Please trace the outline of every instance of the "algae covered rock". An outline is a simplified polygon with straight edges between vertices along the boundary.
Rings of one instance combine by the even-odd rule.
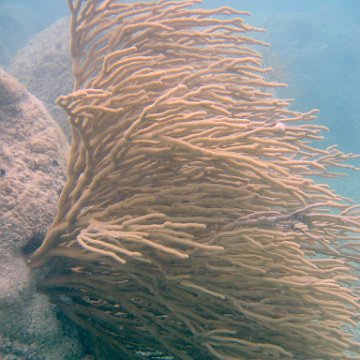
[[[1,70],[0,75],[0,201],[0,247],[15,250],[24,246],[33,238],[43,237],[56,209],[58,195],[61,190],[65,177],[64,173],[67,144],[63,134],[41,103],[14,79]]]
[[[66,113],[59,106],[55,105],[55,101],[58,96],[71,92],[73,83],[71,69],[71,59],[69,49],[69,18],[64,18],[59,20],[35,36],[21,49],[18,52],[11,62],[10,72],[22,83],[27,87],[29,91],[46,104],[48,110],[64,131],[68,139],[70,139],[70,129]]]
[[[43,238],[57,208],[57,200],[65,178],[65,162],[67,150],[67,143],[60,129],[46,110],[43,104],[33,96],[18,81],[0,69],[0,275],[0,355],[1,360],[12,359],[36,360],[49,359],[80,359],[82,350],[77,339],[75,327],[65,325],[57,319],[55,306],[51,304],[48,298],[37,291],[34,275],[23,257],[23,252],[30,252]]]

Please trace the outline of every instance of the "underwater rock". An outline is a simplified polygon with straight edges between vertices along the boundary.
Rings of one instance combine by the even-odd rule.
[[[65,138],[60,129],[50,116],[43,105],[12,77],[3,71],[0,71],[0,213],[0,248],[16,250],[28,244],[31,239],[37,239],[43,237],[56,209],[58,194],[61,190],[64,181],[65,159],[68,148]]]
[[[53,359],[80,359],[81,350],[74,327],[64,329],[64,325],[57,319],[55,308],[46,296],[37,292],[35,284],[35,279],[22,255],[24,251],[32,251],[43,238],[57,208],[57,199],[65,178],[65,161],[68,148],[66,140],[61,130],[46,110],[43,104],[27,91],[25,87],[4,71],[0,69],[0,275],[0,359],[46,360]]]
[[[58,106],[55,103],[56,98],[60,95],[68,93],[72,91],[72,85],[71,60],[69,50],[69,18],[63,18],[58,21],[32,38],[24,48],[20,49],[12,61],[9,72],[28,88],[29,91],[46,104],[47,108],[63,130],[70,141],[70,126],[69,126],[66,113]]]

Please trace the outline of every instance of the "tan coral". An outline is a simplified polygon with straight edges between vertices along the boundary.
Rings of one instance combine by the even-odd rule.
[[[246,34],[253,29],[240,16],[247,14],[225,7],[212,11],[191,7],[200,1],[166,1],[125,4],[114,1],[94,2],[69,0],[72,17],[72,51],[76,80],[74,93],[59,98],[58,102],[69,114],[74,135],[68,167],[68,179],[60,199],[58,213],[44,243],[31,258],[35,267],[59,259],[48,276],[46,286],[68,316],[104,343],[109,358],[130,359],[143,358],[145,353],[160,353],[180,359],[351,359],[360,348],[348,331],[348,327],[355,326],[359,316],[358,294],[352,284],[358,280],[353,271],[359,260],[359,213],[325,184],[316,183],[311,176],[336,176],[326,169],[352,158],[333,147],[324,150],[315,148],[311,143],[321,137],[322,126],[311,124],[316,112],[300,113],[288,109],[288,101],[277,99],[263,89],[280,85],[266,82],[260,56],[251,46],[261,43]],[[61,293],[71,298],[72,304],[61,302]]]

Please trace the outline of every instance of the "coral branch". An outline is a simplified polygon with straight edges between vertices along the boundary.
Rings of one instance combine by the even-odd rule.
[[[58,214],[43,244],[31,258],[35,267],[56,260],[47,277],[45,286],[67,315],[108,346],[109,359],[137,359],[144,353],[169,355],[179,359],[350,359],[360,352],[360,345],[352,339],[350,328],[357,325],[360,310],[357,268],[359,261],[360,210],[314,178],[335,176],[334,167],[352,166],[343,162],[355,158],[334,148],[318,149],[314,144],[325,127],[312,124],[317,110],[301,113],[290,110],[287,101],[278,99],[268,89],[284,85],[266,82],[260,54],[251,47],[262,43],[247,35],[254,29],[241,18],[245,13],[225,7],[215,10],[194,7],[199,1],[162,1],[127,4],[113,0],[101,1],[69,0],[72,17],[72,55],[74,60],[75,92],[58,98],[58,103],[68,112],[73,131],[73,140],[68,169],[68,180],[60,199]],[[64,294],[71,299],[72,307],[62,301]]]

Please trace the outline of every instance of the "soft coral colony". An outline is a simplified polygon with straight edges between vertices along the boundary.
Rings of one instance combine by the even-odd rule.
[[[162,1],[127,4],[113,0],[101,1],[69,0],[71,12],[72,51],[75,88],[73,93],[59,98],[58,102],[69,114],[73,138],[68,168],[68,179],[59,201],[58,213],[42,245],[31,258],[34,267],[50,264],[44,286],[68,317],[90,332],[97,341],[95,350],[99,358],[130,359],[170,355],[177,359],[355,359],[360,347],[351,334],[359,318],[358,285],[360,208],[335,193],[324,183],[317,182],[313,178],[334,176],[333,167],[352,167],[345,162],[353,157],[333,147],[322,149],[314,147],[324,128],[313,123],[315,111],[304,113],[289,110],[289,102],[273,97],[271,89],[279,85],[265,80],[268,69],[262,67],[261,55],[253,48],[262,43],[247,34],[257,30],[243,21],[245,13],[228,8],[204,9],[196,5],[201,1]]]

